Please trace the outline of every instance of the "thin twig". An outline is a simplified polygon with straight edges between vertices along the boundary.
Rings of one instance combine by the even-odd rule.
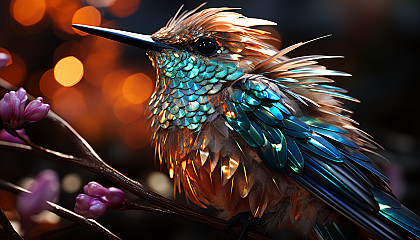
[[[47,204],[51,206],[51,209],[47,209],[60,216],[76,223],[94,231],[100,234],[109,239],[121,239],[94,220],[84,218],[84,217],[54,203],[47,201]],[[0,189],[6,190],[15,194],[24,193],[32,193],[26,189],[4,180],[0,180]],[[5,221],[0,217],[1,224],[4,228],[3,222]]]
[[[0,189],[4,189],[3,190],[13,193],[14,194],[22,193],[20,192],[30,193],[30,191],[26,190],[26,189],[9,182],[2,179],[0,179]]]
[[[202,213],[171,200],[147,188],[140,183],[127,177],[103,161],[88,143],[85,139],[84,139],[64,120],[52,111],[50,111],[47,116],[48,119],[53,121],[61,127],[75,144],[77,148],[81,151],[85,158],[77,157],[52,150],[39,146],[17,133],[20,137],[27,145],[6,142],[0,141],[0,149],[5,149],[35,155],[55,161],[67,163],[84,168],[106,178],[121,187],[154,205],[159,207],[159,212],[183,218],[187,220],[215,228],[224,232],[227,221]],[[247,235],[249,239],[270,239],[257,232],[249,231]],[[14,90],[15,88],[0,78],[0,86],[8,90]],[[241,233],[241,226],[233,226],[229,232],[237,236]]]
[[[116,208],[116,209],[121,210],[141,210],[150,212],[155,213],[166,214],[171,215],[175,215],[175,212],[165,209],[163,209],[158,206],[153,205],[149,206],[146,206],[142,205],[129,201],[128,200],[124,206],[120,208]]]
[[[102,162],[104,163],[104,162],[94,150],[82,136],[68,123],[63,119],[51,110],[47,114],[46,118],[52,121],[62,128],[60,129],[62,129],[70,138],[76,146],[86,158]]]
[[[143,185],[125,176],[106,164],[101,166],[100,168],[95,164],[87,164],[85,159],[43,148],[35,149],[33,147],[23,144],[0,141],[0,151],[3,150],[18,152],[33,155],[54,161],[67,163],[84,168],[105,177],[136,195],[146,200],[148,200],[147,195],[143,195],[144,191],[141,188]],[[158,209],[144,207],[143,210],[175,216],[220,230],[224,232],[227,221],[208,215],[204,214],[192,209],[179,204],[169,199],[161,197],[166,200],[160,201],[155,201],[155,207],[159,205]],[[248,239],[270,239],[265,236],[257,232],[249,231],[248,234]],[[229,232],[234,235],[238,236],[242,230],[240,226],[233,226]]]
[[[96,221],[92,219],[87,219],[80,215],[73,212],[54,203],[47,201],[48,204],[52,207],[51,211],[58,215],[88,228],[103,235],[104,236],[108,239],[120,240],[122,238],[120,238],[111,232]]]

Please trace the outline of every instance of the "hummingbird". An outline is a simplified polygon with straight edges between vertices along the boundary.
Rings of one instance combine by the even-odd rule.
[[[193,10],[181,12],[182,6],[168,24],[150,36],[121,30],[77,24],[72,26],[81,31],[145,49],[156,71],[156,85],[148,106],[153,133],[152,140],[159,162],[167,167],[170,177],[174,179],[174,191],[183,192],[189,200],[201,207],[213,206],[221,211],[220,216],[230,220],[243,213],[248,213],[268,231],[289,228],[310,239],[420,239],[420,217],[405,207],[396,199],[388,185],[389,180],[383,172],[365,153],[374,153],[380,147],[368,134],[356,127],[356,123],[351,117],[352,112],[344,107],[343,100],[360,102],[347,94],[346,90],[333,85],[332,77],[351,76],[346,73],[329,69],[319,64],[318,60],[340,56],[311,55],[290,58],[286,56],[291,51],[312,41],[302,42],[279,50],[270,43],[277,40],[268,32],[254,27],[277,24],[267,20],[247,17],[235,12],[236,8],[211,8],[200,10],[201,6]]]

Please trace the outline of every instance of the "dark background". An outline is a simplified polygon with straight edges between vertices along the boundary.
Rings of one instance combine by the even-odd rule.
[[[333,36],[303,46],[288,55],[297,56],[314,54],[341,55],[346,58],[321,61],[329,68],[351,73],[353,77],[335,78],[337,86],[348,89],[350,95],[361,100],[361,104],[345,103],[348,107],[355,111],[354,119],[360,123],[360,128],[372,135],[387,151],[381,152],[391,163],[378,160],[395,184],[391,185],[402,202],[416,213],[420,213],[420,142],[418,137],[420,133],[419,119],[420,89],[419,51],[420,35],[420,2],[416,0],[281,0],[209,1],[205,7],[242,7],[238,11],[246,16],[266,19],[279,23],[273,28],[268,28],[276,36],[280,35],[283,47],[329,34]],[[111,46],[116,49],[110,59],[104,58],[101,72],[94,72],[94,66],[87,64],[88,55],[83,48],[93,48],[82,39],[94,39],[59,30],[56,10],[50,8],[51,0],[47,4],[47,12],[40,22],[28,27],[21,26],[10,14],[10,1],[0,1],[0,46],[11,53],[13,64],[0,71],[0,77],[23,86],[34,96],[44,96],[46,102],[79,130],[106,161],[126,175],[148,185],[150,174],[159,170],[158,166],[154,165],[152,148],[148,145],[149,133],[144,115],[122,121],[115,114],[116,105],[107,103],[108,99],[116,101],[115,96],[107,96],[100,82],[109,71],[106,64],[113,64],[112,70],[124,70],[131,73],[142,72],[154,80],[154,70],[142,50],[116,43]],[[216,238],[229,239],[223,233],[179,219],[136,211],[120,212],[110,210],[98,221],[124,239],[212,239]],[[106,8],[98,8],[102,16],[102,25],[143,33],[150,34],[162,27],[181,5],[185,3],[185,9],[193,9],[201,3],[196,1],[143,0],[135,12],[127,17],[118,17]],[[84,170],[39,159],[0,152],[0,177],[19,184],[26,177],[33,177],[43,168],[53,168],[63,177],[74,172],[84,184],[92,180],[99,181],[109,188],[110,183]],[[39,82],[44,73],[55,65],[59,59],[68,55],[76,55],[85,65],[85,76],[75,87],[79,95],[64,88],[62,97],[46,96],[40,88]],[[27,128],[28,133],[33,141],[47,147],[70,153],[76,152],[70,142],[59,130],[42,121]],[[75,227],[51,238],[54,239],[100,239],[98,235],[80,227]],[[13,209],[14,197],[0,190],[0,203],[10,218],[17,218]],[[60,204],[72,210],[78,191],[70,193],[62,192]],[[55,51],[64,42],[76,43],[78,50],[66,49],[63,53]],[[143,110],[145,103],[126,107],[124,113]],[[127,130],[141,128],[131,142],[125,138]],[[295,235],[287,232],[273,235],[283,239],[300,239]],[[88,6],[89,1],[68,0],[79,7]],[[44,224],[39,231],[57,228],[56,224]],[[74,96],[82,97],[82,107],[73,102]],[[67,97],[72,104],[66,104],[59,101]],[[69,225],[68,221],[61,221],[61,226]],[[117,83],[125,80],[116,78],[113,82]],[[58,91],[63,87],[57,86],[54,91]],[[97,116],[96,109],[103,109]],[[177,199],[184,201],[180,194]]]

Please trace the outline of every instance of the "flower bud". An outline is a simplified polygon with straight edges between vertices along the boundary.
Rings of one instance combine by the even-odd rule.
[[[10,120],[12,111],[10,95],[9,93],[6,93],[2,99],[0,101],[0,117],[2,118],[3,122],[6,122]]]
[[[94,198],[90,203],[89,212],[87,216],[89,218],[95,218],[103,216],[105,214],[107,207],[107,205],[98,199]]]
[[[121,190],[117,188],[113,187],[107,188],[105,196],[107,200],[108,200],[110,205],[114,207],[121,206],[124,202],[126,198],[125,197],[125,193]]]
[[[47,104],[43,103],[43,101],[42,97],[38,97],[38,98],[30,102],[26,107],[24,111],[24,117],[27,122],[36,122],[40,120],[46,116],[49,110],[50,106]]]
[[[21,129],[21,123],[23,119],[23,115],[26,99],[27,101],[26,91],[21,87],[17,92],[13,91],[7,92],[0,101],[0,116],[4,123],[9,122],[12,127],[17,129]]]
[[[45,201],[56,202],[59,194],[59,186],[60,188],[59,178],[56,172],[52,170],[42,170],[38,175],[32,183],[29,188],[30,193],[25,192],[18,194],[17,198],[16,207],[19,214],[22,225],[26,233],[30,232],[34,225],[31,217],[39,213],[44,210],[49,209],[49,205]]]
[[[90,182],[83,188],[85,193],[91,196],[99,197],[104,196],[106,192],[106,188],[104,188],[101,184],[91,181],[93,182]]]
[[[82,215],[83,215],[88,212],[89,207],[90,205],[90,201],[94,198],[90,196],[85,194],[79,194],[76,198],[75,208],[74,208],[76,212]]]
[[[96,197],[94,197],[84,194],[79,194],[77,198],[76,199],[76,203],[74,209],[75,212],[87,218],[95,218],[100,217],[105,213],[107,208],[107,204],[103,203],[101,200]]]
[[[101,184],[92,181],[83,187],[85,194],[79,194],[76,200],[74,211],[87,218],[96,218],[102,216],[105,212],[107,208],[120,208],[124,204],[126,200],[125,193],[121,190],[117,188],[113,187],[106,189]]]
[[[27,99],[26,91],[22,87],[17,91],[11,91],[5,94],[3,98],[0,101],[0,116],[2,119],[6,130],[7,130],[11,133],[9,130],[18,130],[22,128],[26,123],[31,122],[35,122],[40,120],[45,117],[49,110],[50,106],[47,104],[43,103],[43,99],[40,97],[32,101],[25,107]]]
[[[60,185],[59,182],[59,178],[56,172],[52,170],[47,169],[39,173],[28,189],[32,193],[22,193],[18,195],[17,202],[17,209],[20,215],[28,216],[37,214],[44,210],[48,208],[47,201],[55,202],[58,197]]]

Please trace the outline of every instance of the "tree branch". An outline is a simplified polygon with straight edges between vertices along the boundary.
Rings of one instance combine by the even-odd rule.
[[[93,219],[87,219],[80,215],[73,212],[54,203],[47,201],[47,204],[52,208],[47,210],[49,210],[60,216],[76,223],[94,231],[102,235],[108,239],[119,240],[121,239]],[[0,179],[0,189],[8,191],[15,194],[24,193],[32,193],[26,189],[14,184],[4,180]],[[0,215],[0,222],[2,226],[6,225],[5,221],[6,219],[10,226],[11,227],[10,223],[4,215],[5,220]],[[6,229],[6,232],[12,233],[10,229]],[[12,239],[22,239],[18,234],[19,238],[9,238]]]
[[[147,188],[140,183],[127,177],[103,161],[86,140],[81,137],[66,121],[50,110],[46,118],[57,124],[70,138],[76,146],[83,154],[84,158],[77,157],[52,150],[36,145],[18,134],[28,145],[0,141],[0,150],[6,150],[28,154],[37,156],[58,162],[69,163],[73,165],[81,167],[97,174],[111,181],[118,186],[127,190],[137,196],[151,203],[155,208],[144,208],[143,210],[162,213],[183,218],[187,220],[214,228],[225,232],[227,221],[205,214],[185,206],[163,196]],[[247,235],[248,239],[270,239],[265,236],[257,232],[249,231]],[[241,226],[233,226],[228,232],[239,236],[242,230]],[[0,86],[8,90],[14,90],[15,88],[0,78]]]
[[[100,234],[108,239],[118,240],[122,240],[120,238],[104,227],[96,221],[92,219],[87,219],[80,215],[73,212],[54,203],[47,201],[48,204],[52,207],[51,211],[58,215],[76,223],[77,223],[94,231],[100,233]]]

